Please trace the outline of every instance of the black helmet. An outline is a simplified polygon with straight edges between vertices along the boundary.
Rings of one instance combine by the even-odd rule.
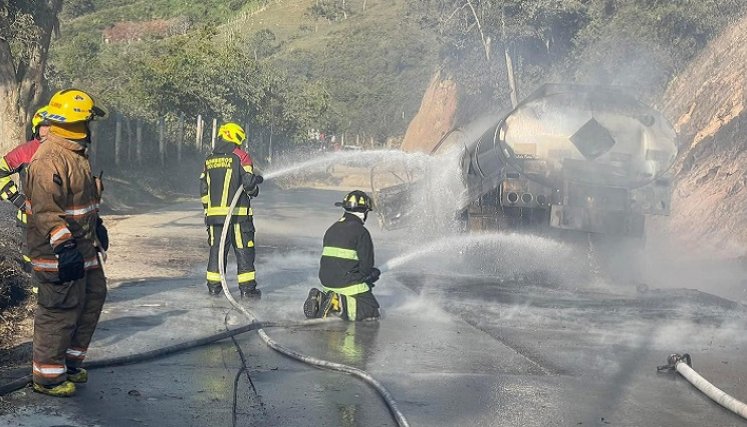
[[[344,198],[342,202],[336,202],[335,206],[343,207],[346,211],[367,213],[366,212],[373,210],[373,206],[371,198],[364,192],[359,190],[355,190],[347,194]]]

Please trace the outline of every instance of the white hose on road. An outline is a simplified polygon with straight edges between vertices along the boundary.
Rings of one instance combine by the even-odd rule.
[[[390,392],[377,380],[367,372],[357,368],[342,364],[314,358],[284,347],[275,341],[262,329],[258,329],[258,334],[269,347],[289,357],[313,366],[347,373],[363,380],[377,391],[384,400],[399,427],[410,427],[404,415],[398,408],[397,402],[393,398]],[[224,223],[221,235],[218,259],[220,276],[224,294],[232,306],[242,313],[252,322],[257,321],[257,317],[237,302],[230,292],[225,275],[225,244],[232,217],[232,213],[240,198],[243,188],[239,188],[232,199],[228,214]]]
[[[674,369],[678,372],[695,387],[711,399],[725,408],[746,419],[747,419],[747,405],[731,396],[712,384],[694,370],[690,365],[690,356],[686,354],[682,356],[674,354],[668,358],[669,365],[662,368]]]

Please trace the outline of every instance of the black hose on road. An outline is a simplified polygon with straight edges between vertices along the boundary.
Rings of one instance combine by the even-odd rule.
[[[393,417],[399,427],[410,427],[404,415],[399,409],[397,403],[387,388],[366,371],[350,366],[315,358],[287,348],[281,345],[268,336],[263,329],[258,329],[258,334],[267,345],[274,350],[284,355],[314,367],[342,372],[358,377],[377,391],[384,401]],[[219,265],[219,272],[223,289],[223,293],[231,305],[247,317],[253,323],[257,321],[256,317],[243,306],[239,304],[231,294],[225,276],[225,244],[232,217],[232,213],[238,202],[244,190],[240,187],[234,195],[224,222],[220,242],[218,259]]]
[[[263,328],[276,327],[280,327],[285,328],[303,326],[316,323],[308,322],[255,322],[233,329],[225,331],[161,348],[134,354],[84,362],[83,367],[87,369],[93,369],[139,363],[173,354],[179,352],[206,345],[247,332]],[[0,385],[0,396],[2,396],[24,387],[31,383],[32,379],[32,375],[26,375],[8,383]]]

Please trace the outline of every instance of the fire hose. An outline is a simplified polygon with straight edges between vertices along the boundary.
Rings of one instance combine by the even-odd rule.
[[[409,423],[402,412],[398,409],[398,405],[391,394],[382,384],[366,371],[350,366],[312,357],[285,347],[276,342],[262,328],[258,328],[257,332],[261,339],[272,349],[286,356],[312,366],[323,369],[327,369],[346,373],[361,379],[377,391],[384,401],[399,427],[409,427]],[[231,294],[229,290],[225,275],[225,244],[233,213],[244,189],[240,187],[234,195],[226,217],[221,235],[218,258],[219,264],[219,272],[224,294],[232,306],[247,317],[252,324],[258,324],[255,316],[243,306],[239,304]]]
[[[676,371],[695,387],[715,402],[745,419],[747,419],[747,405],[731,396],[715,386],[695,371],[692,367],[692,363],[691,356],[686,353],[682,355],[676,354],[670,355],[667,360],[668,364],[656,368],[660,372],[665,371],[669,372]]]

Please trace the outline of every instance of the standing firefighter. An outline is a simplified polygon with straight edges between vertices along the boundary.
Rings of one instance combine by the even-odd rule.
[[[307,318],[326,318],[330,313],[341,316],[345,320],[355,321],[380,318],[379,305],[371,290],[381,273],[374,265],[374,248],[369,232],[364,226],[368,213],[372,208],[371,200],[365,192],[354,191],[347,194],[343,201],[334,204],[344,208],[344,216],[326,231],[323,241],[323,249],[320,265],[319,276],[324,291],[312,288],[304,305],[304,313]]]
[[[0,159],[0,199],[11,201],[18,209],[16,217],[17,226],[23,229],[23,241],[21,249],[24,267],[27,272],[31,272],[31,260],[28,255],[28,246],[26,242],[26,229],[28,220],[26,212],[26,198],[22,188],[18,187],[11,177],[14,173],[19,173],[19,182],[25,182],[27,168],[42,141],[48,135],[49,124],[43,117],[47,110],[46,106],[39,109],[32,118],[32,139],[16,147]]]
[[[34,273],[39,283],[38,302],[34,322],[33,355],[33,387],[35,391],[54,396],[65,397],[75,394],[75,383],[87,382],[87,372],[80,368],[98,321],[107,294],[106,281],[97,251],[108,248],[108,237],[98,213],[100,197],[86,152],[90,139],[89,121],[105,115],[88,94],[75,88],[58,92],[51,98],[45,117],[50,123],[49,134],[34,156],[29,166],[25,187],[29,203],[28,242]]]
[[[247,136],[239,124],[229,122],[221,126],[218,133],[220,138],[212,152],[206,159],[201,177],[201,198],[204,209],[210,247],[210,254],[207,269],[207,287],[211,295],[219,295],[222,289],[218,265],[220,238],[233,196],[238,190],[243,192],[233,212],[224,254],[224,266],[229,248],[233,246],[237,262],[239,288],[242,297],[261,298],[261,291],[257,288],[254,263],[255,257],[254,228],[250,198],[258,196],[259,186],[263,181],[262,176],[254,173],[252,161],[248,153],[240,148]]]

